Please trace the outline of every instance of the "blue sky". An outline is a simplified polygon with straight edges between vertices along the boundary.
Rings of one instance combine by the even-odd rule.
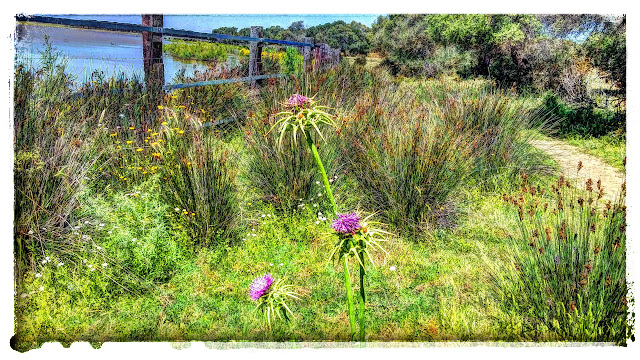
[[[302,20],[307,28],[309,27],[341,20],[347,22],[356,21],[370,27],[372,24],[381,14],[346,14],[344,15],[338,14],[239,14],[203,15],[205,14],[185,15],[175,15],[165,14],[164,26],[170,28],[182,29],[203,32],[209,32],[213,29],[225,26],[230,27],[236,27],[239,29],[252,26],[264,26],[262,27],[277,26],[288,27],[292,22]],[[55,16],[77,19],[90,19],[95,20],[134,23],[140,24],[141,19],[140,15],[76,15],[70,14],[68,15],[57,15]]]

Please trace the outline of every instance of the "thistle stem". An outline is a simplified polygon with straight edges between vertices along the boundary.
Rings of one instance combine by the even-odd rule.
[[[352,341],[356,338],[355,321],[355,313],[353,303],[353,298],[350,283],[347,256],[343,256],[344,262],[345,285],[346,289],[348,302],[349,318],[350,325],[351,331],[351,339]]]
[[[324,185],[327,196],[331,203],[332,207],[333,217],[335,218],[337,215],[337,206],[333,197],[331,189],[329,183],[327,175],[317,149],[310,135],[307,131],[303,131],[305,135],[307,143],[312,153],[317,165],[321,175]]]
[[[364,315],[366,298],[365,293],[364,282],[365,270],[363,265],[361,262],[360,267],[360,310],[359,314],[360,328],[360,341],[363,342],[365,341],[365,319]],[[360,258],[364,261],[363,253],[361,250],[359,253]]]

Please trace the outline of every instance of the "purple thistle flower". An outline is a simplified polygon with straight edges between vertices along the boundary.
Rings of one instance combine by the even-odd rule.
[[[286,105],[289,106],[295,107],[296,106],[301,107],[309,103],[311,103],[311,99],[303,95],[298,94],[294,94],[287,100]]]
[[[270,273],[265,275],[256,277],[250,286],[249,295],[252,300],[257,300],[265,294],[266,294],[274,281]]]
[[[332,222],[332,228],[337,232],[343,234],[347,234],[352,233],[361,228],[360,222],[360,218],[355,212],[348,214],[338,214],[338,218]]]

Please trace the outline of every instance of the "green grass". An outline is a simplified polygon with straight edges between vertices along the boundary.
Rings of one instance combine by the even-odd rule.
[[[455,109],[479,122],[478,129],[493,118],[491,102],[482,107],[485,118],[474,117],[463,100],[447,100],[447,91],[460,91],[472,99],[479,88],[491,85],[477,79],[468,84],[446,79],[399,83],[385,74],[347,66],[324,73],[266,83],[262,92],[249,91],[245,84],[174,92],[156,104],[135,91],[118,97],[105,90],[124,85],[112,82],[95,84],[87,101],[71,100],[55,77],[46,81],[33,74],[19,73],[18,105],[16,159],[20,189],[30,189],[28,178],[46,178],[38,174],[49,151],[73,150],[91,157],[92,163],[77,162],[84,172],[64,178],[65,156],[45,172],[61,189],[72,190],[64,212],[51,205],[45,214],[60,220],[54,229],[36,206],[20,206],[15,229],[18,267],[15,310],[16,324],[15,349],[25,351],[47,341],[94,341],[214,341],[247,340],[260,341],[349,340],[350,334],[342,266],[328,261],[333,244],[329,220],[320,221],[317,213],[330,214],[329,203],[319,200],[314,175],[296,171],[308,169],[300,158],[281,156],[282,166],[266,167],[275,163],[274,152],[252,148],[251,141],[272,147],[265,136],[271,115],[291,93],[314,94],[316,100],[333,108],[342,124],[364,115],[369,125],[384,118],[416,121],[422,113],[384,102],[387,95],[401,88],[398,97],[418,88],[423,99],[409,105],[429,100],[429,92],[452,107],[431,119],[455,122]],[[519,192],[519,171],[532,171],[530,183],[546,186],[557,180],[548,176],[551,160],[522,141],[511,164],[496,160],[494,170],[508,167],[508,171],[486,171],[466,179],[450,189],[434,216],[439,220],[417,232],[399,231],[383,245],[389,254],[374,252],[375,267],[367,267],[367,339],[371,341],[494,340],[545,340],[549,334],[528,334],[522,314],[510,312],[497,290],[496,272],[508,271],[512,265],[513,239],[519,232],[513,212],[502,203],[502,194]],[[296,315],[290,323],[276,321],[271,329],[253,309],[257,304],[248,298],[251,280],[269,271],[277,278],[286,277],[301,298],[287,303]],[[322,143],[320,153],[331,175],[340,209],[381,210],[364,197],[360,180],[337,160],[345,154],[335,133],[328,143]],[[224,116],[242,120],[255,117],[241,126],[206,130],[201,123]],[[212,167],[228,168],[225,194],[230,198],[211,196],[222,187],[210,177]],[[291,168],[295,173],[275,191],[257,184],[259,180],[283,183],[275,175],[289,176]],[[513,128],[508,139],[495,139],[486,134],[487,143],[530,137]],[[232,229],[228,241],[213,241],[217,230]],[[408,127],[398,127],[392,135],[400,139]],[[355,262],[351,268],[352,284],[358,284]],[[442,186],[441,182],[426,181],[422,188]],[[215,216],[204,214],[227,201]],[[52,191],[45,186],[38,190],[45,199]],[[34,87],[45,101],[29,97]],[[42,85],[58,90],[46,97]],[[286,203],[268,196],[277,190]],[[17,192],[22,205],[32,200]],[[84,141],[75,141],[74,133],[88,136]],[[99,130],[92,127],[97,118],[103,125]],[[534,99],[515,99],[526,106]],[[51,122],[58,132],[45,132]],[[82,113],[84,121],[76,122],[75,113]],[[207,223],[206,231],[193,228]],[[509,124],[506,114],[499,125]],[[494,100],[507,101],[500,93]],[[234,220],[223,224],[224,215]],[[388,166],[375,160],[373,166]]]
[[[171,255],[164,240],[156,239],[144,219],[129,219],[135,214],[152,217],[151,222],[160,220],[163,214],[153,213],[163,208],[151,184],[144,184],[138,197],[115,195],[109,199],[92,200],[87,204],[112,221],[104,220],[112,235],[103,236],[88,228],[83,230],[111,256],[132,253],[121,261],[135,276],[118,295],[105,296],[118,286],[109,280],[108,271],[101,268],[102,258],[88,248],[85,254],[98,270],[93,271],[80,261],[60,266],[49,263],[39,268],[42,278],[26,277],[18,293],[36,292],[17,302],[20,340],[27,343],[40,339],[90,340],[99,341],[198,339],[203,340],[345,340],[349,338],[346,300],[341,279],[342,268],[329,263],[327,258],[332,242],[321,238],[330,231],[328,223],[315,224],[315,212],[308,208],[290,216],[281,216],[269,206],[259,202],[247,207],[245,216],[251,225],[239,246],[235,247],[194,250],[176,240]],[[399,238],[392,239],[386,246],[389,257],[377,256],[378,267],[369,269],[367,280],[369,299],[367,314],[369,340],[497,339],[502,336],[491,318],[501,315],[498,304],[491,294],[486,253],[506,254],[509,250],[503,239],[507,232],[505,218],[497,195],[475,198],[464,211],[473,215],[455,230],[441,230],[415,241]],[[276,323],[271,333],[259,316],[251,313],[255,305],[248,297],[248,287],[253,278],[268,271],[277,277],[287,276],[302,298],[289,304],[296,315],[291,324]],[[160,266],[146,267],[145,261],[154,262],[153,248],[163,249],[162,264],[169,267],[163,273],[170,275],[166,280],[155,278],[153,270]],[[184,232],[174,227],[160,230],[170,239],[185,238]],[[143,245],[128,243],[135,235]],[[141,279],[139,288],[134,288],[136,279]]]

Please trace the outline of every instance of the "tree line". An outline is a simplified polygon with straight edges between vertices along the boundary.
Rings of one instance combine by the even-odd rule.
[[[346,56],[364,55],[373,52],[384,58],[381,64],[395,75],[433,77],[445,73],[462,77],[484,76],[495,80],[500,86],[541,91],[553,91],[571,104],[581,104],[588,98],[584,84],[586,76],[595,70],[611,84],[611,90],[618,99],[624,99],[626,91],[626,16],[613,16],[586,14],[562,15],[502,15],[480,14],[399,14],[381,16],[369,27],[361,23],[340,21],[308,27],[301,21],[293,22],[289,27],[273,26],[264,29],[264,37],[274,39],[300,41],[305,37],[312,37],[316,43],[326,43],[335,48],[340,48]],[[232,35],[249,36],[250,28],[220,27],[212,32]]]

